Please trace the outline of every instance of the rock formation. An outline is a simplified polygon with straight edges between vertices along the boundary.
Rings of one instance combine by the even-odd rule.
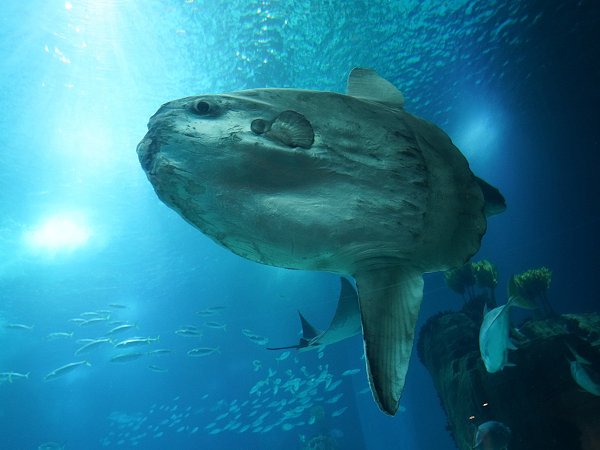
[[[467,302],[460,311],[441,313],[429,319],[421,330],[418,345],[419,357],[430,373],[448,418],[448,428],[459,450],[472,449],[475,428],[481,423],[490,420],[501,421],[513,430],[509,450],[600,450],[600,398],[582,390],[571,376],[569,361],[574,359],[569,346],[591,363],[590,368],[600,374],[600,314],[568,314],[525,322],[512,336],[519,350],[510,353],[509,359],[516,367],[508,367],[497,373],[487,373],[481,359],[478,346],[478,338],[484,303],[491,301],[487,295],[480,295]]]

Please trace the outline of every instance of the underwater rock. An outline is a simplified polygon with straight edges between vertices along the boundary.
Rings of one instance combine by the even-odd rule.
[[[511,353],[511,362],[516,365],[495,373],[487,373],[480,356],[477,342],[485,296],[480,297],[467,303],[461,311],[441,313],[429,319],[421,330],[417,347],[419,357],[430,373],[448,419],[448,428],[459,450],[471,450],[477,426],[489,420],[499,421],[510,427],[512,434],[508,450],[596,450],[600,448],[600,398],[582,390],[573,379],[570,372],[571,346],[595,367],[600,367],[600,314],[567,314],[541,320],[527,321],[513,336],[519,349]]]

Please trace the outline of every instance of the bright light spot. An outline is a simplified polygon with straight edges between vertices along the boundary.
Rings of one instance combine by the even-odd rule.
[[[91,231],[87,225],[84,219],[76,215],[55,215],[47,219],[38,226],[25,232],[24,239],[31,248],[45,250],[50,252],[67,251],[72,251],[87,244],[91,235]]]
[[[64,6],[67,11],[70,11],[72,8],[72,3],[67,1],[68,2],[65,2]]]
[[[471,163],[486,165],[491,163],[502,149],[501,146],[507,125],[505,116],[499,104],[490,99],[485,104],[478,100],[467,102],[459,108],[462,112],[455,120],[455,130],[448,130],[455,144]]]
[[[493,120],[488,116],[484,116],[475,117],[468,120],[456,137],[456,141],[457,145],[469,160],[475,157],[479,158],[491,150],[489,148],[494,146],[497,136],[497,131]]]

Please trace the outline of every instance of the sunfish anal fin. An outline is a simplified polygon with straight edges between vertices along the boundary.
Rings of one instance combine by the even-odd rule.
[[[381,410],[387,414],[394,415],[398,409],[412,350],[416,323],[423,294],[423,283],[422,274],[415,270],[396,268],[385,269],[362,272],[355,275],[358,290],[366,358],[370,386],[374,397]]]
[[[302,338],[309,341],[319,336],[322,332],[311,325],[301,313],[299,310],[298,313],[301,321],[302,331]]]

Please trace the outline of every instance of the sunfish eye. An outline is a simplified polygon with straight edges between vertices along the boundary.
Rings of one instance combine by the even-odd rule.
[[[256,119],[251,122],[251,131],[256,134],[262,134],[269,130],[268,129],[271,123],[263,119]]]
[[[193,107],[194,112],[200,115],[205,115],[209,113],[211,108],[209,103],[205,101],[201,100],[197,102],[196,102],[194,106]]]

